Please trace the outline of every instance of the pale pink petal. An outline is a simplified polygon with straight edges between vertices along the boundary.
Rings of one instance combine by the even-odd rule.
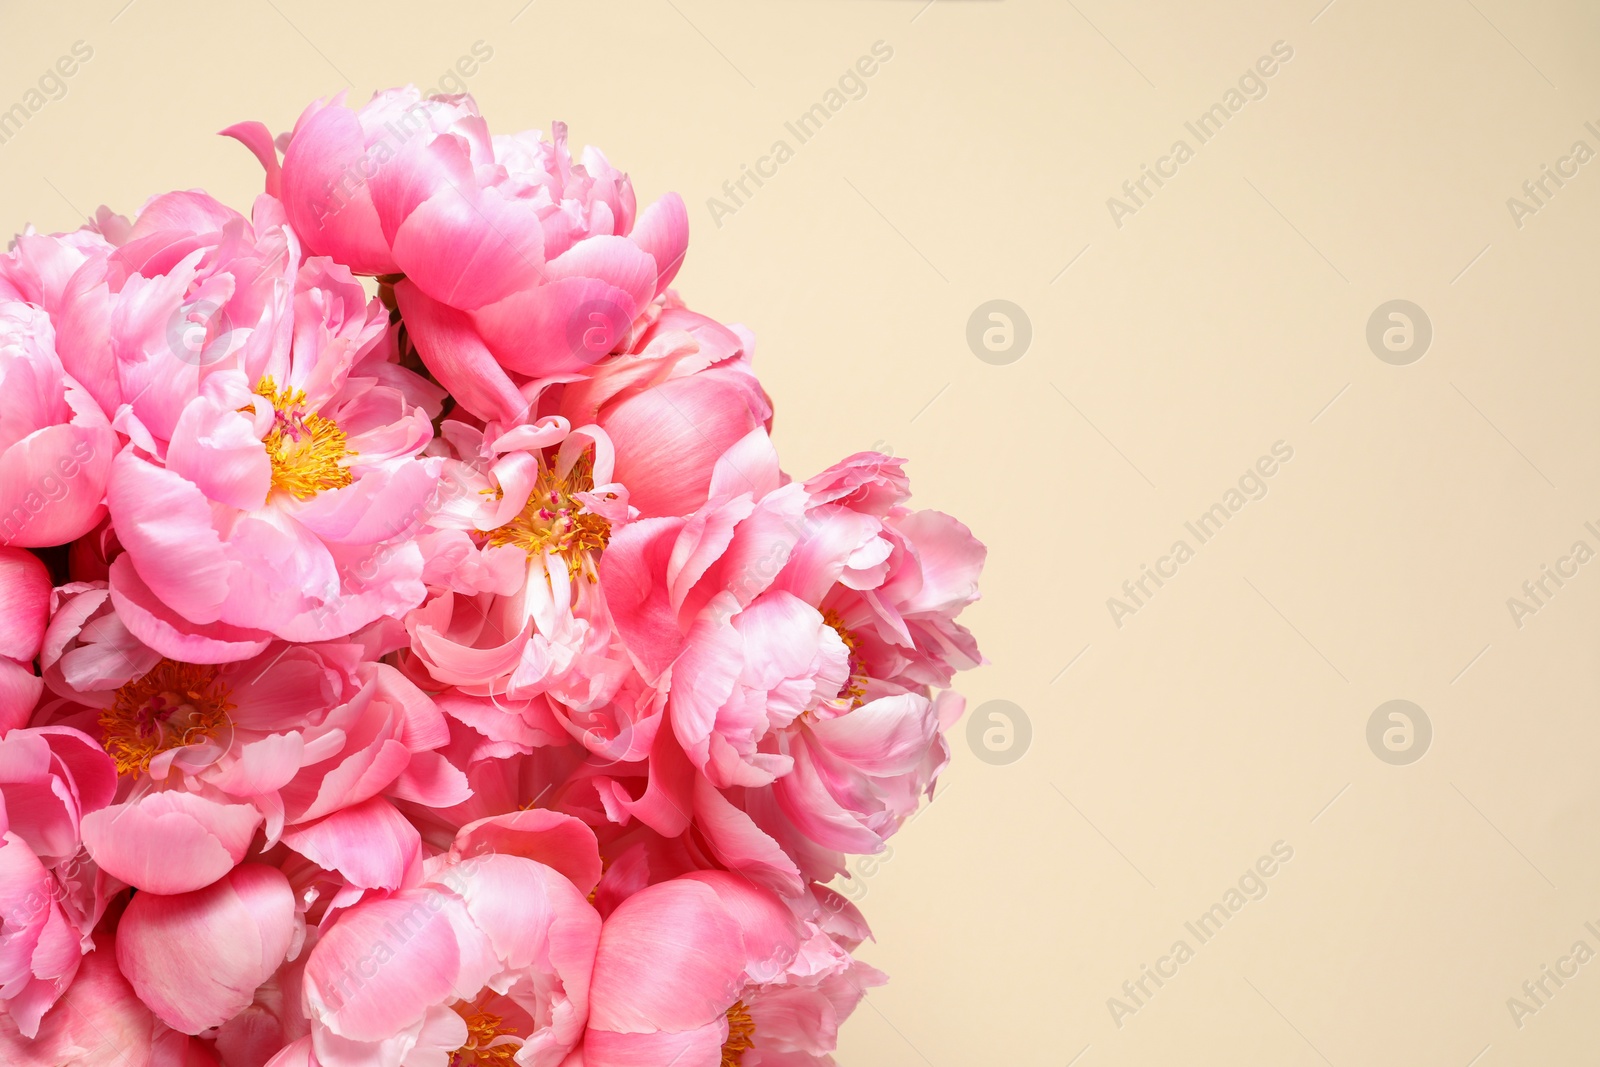
[[[222,803],[188,792],[162,791],[85,815],[82,827],[84,844],[103,871],[137,888],[153,893],[176,894],[203,888],[224,875],[242,860],[263,817],[252,805]]]
[[[430,1007],[449,1001],[462,963],[453,918],[460,905],[433,889],[404,891],[387,899],[362,904],[340,917],[311,951],[305,970],[305,996],[316,1020],[334,1035],[356,1041],[378,1042],[421,1022]]]
[[[417,829],[386,800],[373,798],[310,823],[288,829],[281,838],[285,844],[325,869],[337,871],[352,884],[366,888],[398,889],[406,882],[409,874],[420,869],[422,842]]]
[[[294,929],[295,899],[287,878],[274,867],[245,863],[205,889],[168,897],[146,892],[135,894],[118,926],[117,958],[122,971],[147,1005],[167,1024],[187,1034],[197,1034],[227,1021],[250,1004],[258,986],[275,972],[289,950]]]

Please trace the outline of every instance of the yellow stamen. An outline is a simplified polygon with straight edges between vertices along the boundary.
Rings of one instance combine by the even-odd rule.
[[[839,699],[847,699],[851,701],[851,710],[861,706],[864,702],[868,679],[859,648],[860,640],[853,632],[846,627],[841,616],[832,609],[826,609],[822,613],[824,623],[834,630],[839,636],[848,650],[850,676],[845,688],[839,695]]]
[[[586,510],[576,495],[593,489],[592,461],[586,456],[577,461],[563,479],[541,461],[537,480],[522,511],[509,522],[489,532],[488,543],[495,546],[516,545],[532,556],[540,554],[547,548],[568,558],[569,562],[580,563],[579,557],[603,550],[609,540],[610,526],[606,519]]]
[[[278,390],[274,379],[268,375],[257,387],[255,393],[270,400],[276,412],[274,426],[264,439],[272,469],[272,487],[302,500],[309,500],[322,490],[342,488],[351,484],[354,478],[342,461],[356,454],[348,450],[346,434],[333,421],[321,415],[305,412],[306,398],[302,390]]]
[[[736,1001],[727,1011],[729,1035],[722,1048],[721,1067],[739,1067],[745,1051],[753,1047],[753,1040],[755,1025],[748,1009],[742,1001]]]
[[[504,1036],[520,1036],[516,1028],[506,1026],[503,1017],[478,1006],[461,1003],[453,1009],[461,1016],[468,1028],[468,1041],[450,1055],[449,1067],[514,1067],[516,1054],[522,1046],[520,1042],[493,1043]]]
[[[165,751],[213,739],[227,727],[235,705],[229,701],[230,689],[219,680],[219,668],[212,665],[194,665],[163,658],[151,671],[117,689],[112,706],[101,713],[102,745],[115,762],[118,774],[129,775],[145,772],[153,758]]]

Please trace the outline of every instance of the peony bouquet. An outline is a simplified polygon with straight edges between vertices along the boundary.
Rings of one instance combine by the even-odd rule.
[[[471,97],[383,91],[362,109],[315,103],[279,138],[254,121],[228,129],[265,167],[265,189],[245,216],[197,190],[157,195],[131,220],[104,209],[72,234],[22,233],[0,264],[0,1063],[134,1067],[788,1067],[831,1063],[839,1024],[884,976],[852,955],[870,932],[855,906],[834,888],[849,854],[875,853],[933,789],[964,702],[946,687],[981,655],[956,616],[975,599],[985,549],[952,517],[911,507],[901,460],[861,452],[801,481],[784,474],[769,435],[773,407],[751,367],[752,335],[691,310],[670,287],[687,250],[687,211],[674,194],[639,209],[629,180],[592,147],[575,162],[564,129],[492,136]]]

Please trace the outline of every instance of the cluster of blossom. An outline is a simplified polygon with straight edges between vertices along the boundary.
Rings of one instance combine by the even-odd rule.
[[[883,975],[852,956],[869,931],[855,907],[830,887],[850,854],[874,853],[916,809],[950,758],[944,734],[964,710],[951,676],[981,659],[957,615],[974,599],[985,550],[957,520],[910,507],[901,460],[860,452],[803,481],[782,473],[769,433],[772,406],[751,368],[752,336],[689,309],[669,286],[687,249],[687,212],[674,194],[638,210],[629,180],[592,147],[574,162],[563,129],[492,137],[471,99],[385,91],[357,112],[338,99],[313,106],[280,138],[256,122],[226,130],[260,158],[267,179],[248,217],[195,190],[156,196],[131,221],[105,209],[76,233],[19,235],[0,266],[0,1062],[27,1067],[790,1067],[831,1063],[839,1024]]]

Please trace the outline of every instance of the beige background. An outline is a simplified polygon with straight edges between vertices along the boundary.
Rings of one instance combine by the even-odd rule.
[[[128,213],[155,191],[198,185],[241,207],[260,187],[256,162],[210,132],[249,117],[283,130],[316,94],[433,83],[480,39],[494,56],[466,82],[502,131],[564,120],[632,173],[643,201],[675,188],[689,201],[695,241],[677,287],[700,309],[753,327],[788,469],[802,476],[849,452],[878,445],[910,458],[920,502],[963,517],[992,548],[984,601],[968,614],[993,663],[965,681],[974,703],[1012,700],[1031,722],[1032,742],[1014,763],[980,761],[959,727],[946,790],[856,887],[880,937],[867,956],[893,974],[846,1029],[845,1065],[1436,1064],[1450,1067],[1590,1063],[1600,1049],[1600,962],[1591,962],[1518,1027],[1506,1002],[1581,939],[1600,952],[1600,816],[1599,562],[1588,563],[1518,628],[1506,601],[1600,524],[1594,323],[1600,162],[1589,163],[1519,228],[1505,202],[1581,139],[1600,150],[1600,9],[1582,0],[1366,0],[1115,4],[1106,0],[657,0],[354,5],[268,0],[225,5],[113,1],[0,7],[0,108],[81,39],[95,55],[0,152],[5,227],[68,228],[102,201]],[[1115,625],[1105,601],[1156,559],[1277,440],[1294,458],[1136,614]],[[1279,40],[1294,58],[1119,229],[1105,202],[1176,139]],[[894,58],[720,228],[706,204],[881,39]],[[1379,361],[1364,338],[1369,314],[1396,297],[1422,306],[1435,334],[1423,358],[1403,367]],[[1434,739],[1419,762],[1395,767],[1368,750],[1365,725],[1377,705],[1399,697],[1425,709]],[[1015,302],[1032,321],[1032,347],[1008,366],[980,362],[966,342],[968,316],[994,297]],[[1294,855],[1207,945],[1184,930],[1280,840]],[[1119,1028],[1106,1002],[1182,937],[1196,954]]]

